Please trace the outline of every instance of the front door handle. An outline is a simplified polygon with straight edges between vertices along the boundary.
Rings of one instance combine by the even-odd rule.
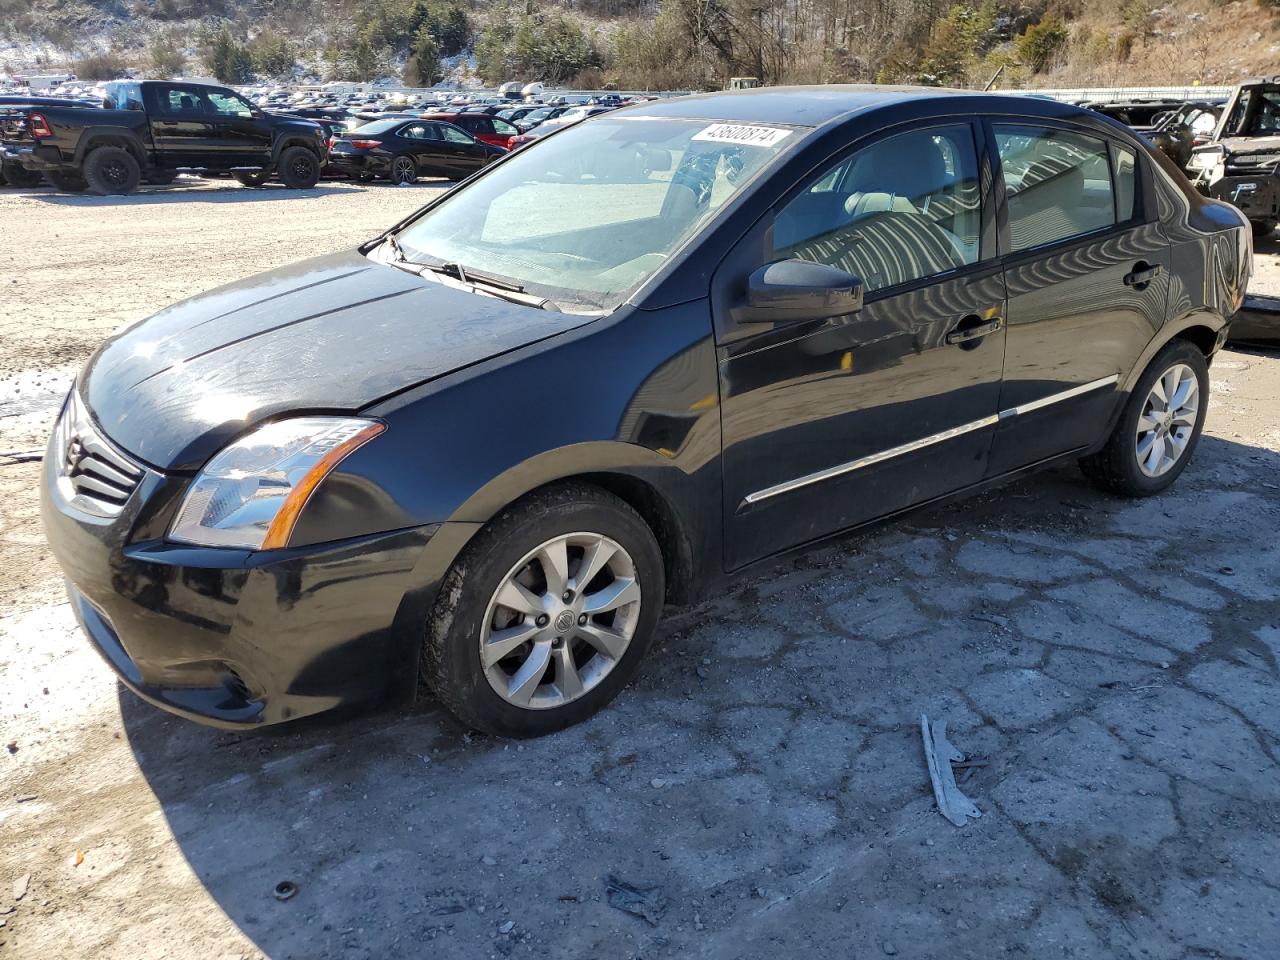
[[[970,344],[999,330],[1003,325],[1003,317],[998,316],[989,320],[985,320],[977,315],[971,315],[961,320],[960,325],[946,335],[945,342],[949,345],[957,345]]]
[[[1124,284],[1140,291],[1146,288],[1161,272],[1161,264],[1151,265],[1141,261],[1134,265],[1133,271],[1125,275],[1123,279]]]

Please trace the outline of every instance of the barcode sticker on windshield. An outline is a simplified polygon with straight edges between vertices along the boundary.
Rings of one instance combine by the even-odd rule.
[[[744,124],[718,123],[707,127],[692,137],[692,141],[705,141],[767,147],[775,145],[790,134],[791,130]]]

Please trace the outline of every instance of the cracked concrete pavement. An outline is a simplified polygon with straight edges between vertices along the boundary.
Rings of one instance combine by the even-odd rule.
[[[13,751],[0,752],[0,957],[552,958],[942,957],[1272,958],[1280,947],[1280,356],[1230,350],[1214,363],[1210,420],[1195,461],[1168,495],[1135,503],[1098,494],[1072,469],[1058,470],[785,559],[695,609],[672,611],[640,679],[595,720],[554,737],[518,744],[468,734],[432,705],[241,735],[208,730],[158,713],[120,688],[78,634],[32,520],[35,463],[0,466],[6,580],[21,584],[0,599],[0,722]],[[920,713],[944,720],[957,747],[987,760],[962,786],[984,816],[957,830],[935,811],[918,732]],[[342,228],[325,241],[335,248],[387,221],[395,192],[349,190],[316,206]],[[607,905],[610,876],[653,893],[653,924]],[[15,408],[0,424],[9,451],[43,428],[36,413]],[[140,253],[135,281],[156,299],[174,298],[151,272],[164,250]],[[42,367],[24,368],[8,347],[7,368],[38,384]],[[283,198],[254,207],[286,218],[293,206]],[[300,892],[280,903],[271,891],[288,879]],[[9,885],[29,873],[29,890],[16,902]],[[78,207],[54,210],[71,231]]]

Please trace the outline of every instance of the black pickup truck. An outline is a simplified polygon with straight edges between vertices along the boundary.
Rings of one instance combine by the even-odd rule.
[[[118,81],[107,84],[102,107],[53,104],[0,109],[0,148],[5,166],[15,164],[26,171],[43,174],[57,188],[76,192],[87,190],[99,194],[125,194],[135,189],[141,180],[164,182],[184,170],[228,172],[246,186],[262,186],[274,173],[288,188],[314,187],[328,156],[324,129],[313,121],[264,113],[230,89],[206,84],[175,81]]]

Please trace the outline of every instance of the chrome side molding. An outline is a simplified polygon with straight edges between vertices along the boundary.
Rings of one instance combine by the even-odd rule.
[[[1117,383],[1120,379],[1118,374],[1103,378],[1036,400],[1000,411],[992,415],[842,464],[809,474],[748,494],[743,501],[743,506],[750,506],[771,498],[817,483],[824,481],[976,431],[998,423]]]

